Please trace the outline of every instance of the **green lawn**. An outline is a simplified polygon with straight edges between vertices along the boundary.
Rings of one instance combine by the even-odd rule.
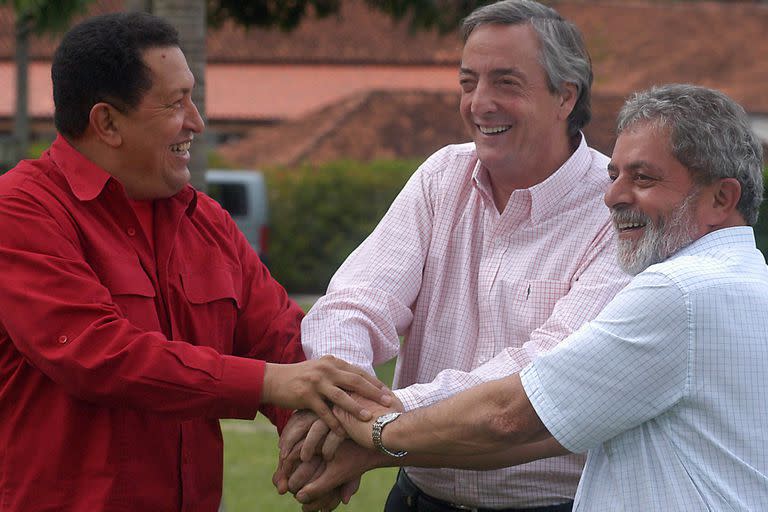
[[[291,495],[279,496],[271,483],[271,478],[277,462],[277,435],[273,426],[264,418],[260,416],[254,421],[225,420],[221,421],[224,438],[224,503],[226,512],[299,511],[300,507]],[[348,506],[342,506],[337,510],[359,511],[371,511],[382,510],[387,495],[393,483],[397,470],[393,468],[385,468],[372,471],[364,475],[360,489]],[[376,369],[380,379],[387,383],[391,383],[394,361]]]

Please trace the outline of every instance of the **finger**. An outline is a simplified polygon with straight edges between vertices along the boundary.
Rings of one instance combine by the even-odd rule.
[[[346,505],[350,502],[351,498],[359,489],[361,481],[361,476],[357,476],[357,477],[350,481],[343,484],[340,488],[341,501]]]
[[[339,489],[343,482],[339,480],[341,475],[333,474],[332,470],[322,472],[317,478],[312,480],[295,493],[295,498],[300,502],[304,504],[313,503],[330,492],[335,489]]]
[[[278,494],[283,495],[287,490],[287,484],[288,480],[286,471],[285,470],[285,465],[282,459],[279,459],[277,467],[272,477],[272,484],[276,487]]]
[[[351,413],[362,421],[367,421],[372,418],[372,414],[367,408],[360,404],[346,392],[341,388],[331,385],[330,387],[324,388],[323,393],[328,400],[338,407]],[[334,427],[334,431],[338,431]]]
[[[381,405],[388,406],[393,402],[389,392],[382,388],[383,385],[373,384],[367,379],[368,374],[358,369],[364,375],[354,372],[350,372],[340,375],[337,381],[337,385],[344,390],[355,393],[361,396],[372,400]],[[366,418],[360,418],[365,420]]]
[[[326,375],[335,373],[340,376],[340,387],[369,398],[384,406],[389,406],[392,402],[391,392],[386,384],[385,384],[373,375],[365,371],[361,368],[331,356],[325,356],[319,360],[336,369],[345,370],[341,373],[328,369]]]
[[[301,461],[308,461],[318,450],[331,429],[323,422],[318,420],[313,423],[306,435],[301,452]]]
[[[312,503],[304,504],[302,507],[302,511],[310,512],[319,511],[324,512],[333,510],[340,504],[340,496],[338,490],[334,490],[329,493],[316,499]]]
[[[325,438],[322,447],[322,455],[325,461],[332,461],[337,450],[346,437],[347,436],[339,436],[334,432],[330,432]]]
[[[324,400],[319,397],[308,398],[309,406],[329,428],[340,435],[344,435],[345,431],[344,428],[339,421],[334,415]],[[354,401],[340,389],[335,388],[350,400]]]
[[[356,374],[364,378],[373,385],[377,387],[385,386],[385,384],[373,375],[367,372],[358,366],[354,365],[343,360],[330,355],[326,355],[320,358],[320,361],[333,367],[340,370],[344,370],[346,372]]]
[[[309,482],[311,481],[318,471],[324,469],[324,463],[320,457],[316,457],[307,462],[302,462],[291,475],[288,482],[288,489],[293,493],[297,492]]]
[[[305,437],[308,431],[317,419],[317,416],[311,411],[305,410],[301,410],[295,412],[291,417],[282,432],[278,442],[278,446],[280,450],[280,457],[285,457],[297,442]]]

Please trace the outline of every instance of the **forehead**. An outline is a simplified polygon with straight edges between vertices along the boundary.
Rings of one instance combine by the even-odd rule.
[[[177,91],[190,90],[194,84],[194,77],[188,66],[186,59],[180,48],[172,46],[170,47],[160,47],[148,48],[142,52],[142,60],[149,70],[152,81],[152,88],[150,92],[162,94],[170,94]]]
[[[644,170],[651,169],[672,179],[688,180],[691,176],[690,171],[672,154],[671,137],[669,128],[645,121],[629,127],[619,134],[613,151],[609,168],[617,170]]]
[[[530,23],[513,25],[497,24],[484,24],[475,28],[469,36],[464,46],[462,54],[462,67],[481,72],[489,69],[515,67],[543,70],[539,61],[540,44],[538,36]]]
[[[611,162],[614,165],[640,160],[653,160],[673,158],[671,150],[669,132],[667,128],[648,122],[643,122],[628,127],[618,135],[612,155]]]

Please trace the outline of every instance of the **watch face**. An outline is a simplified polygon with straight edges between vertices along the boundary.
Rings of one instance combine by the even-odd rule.
[[[401,413],[396,412],[392,412],[384,415],[380,417],[380,420],[384,422],[388,422],[393,420],[397,418],[400,414]]]

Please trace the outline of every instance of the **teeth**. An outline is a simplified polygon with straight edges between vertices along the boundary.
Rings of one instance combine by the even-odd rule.
[[[170,147],[171,151],[183,153],[188,151],[190,149],[191,145],[191,141],[187,141],[187,142],[176,144],[171,145]]]
[[[625,229],[636,228],[645,226],[645,224],[636,222],[624,222],[622,223],[617,223],[617,227],[621,230]]]
[[[496,134],[504,132],[511,128],[510,125],[491,127],[487,127],[478,125],[479,130],[484,134]]]

